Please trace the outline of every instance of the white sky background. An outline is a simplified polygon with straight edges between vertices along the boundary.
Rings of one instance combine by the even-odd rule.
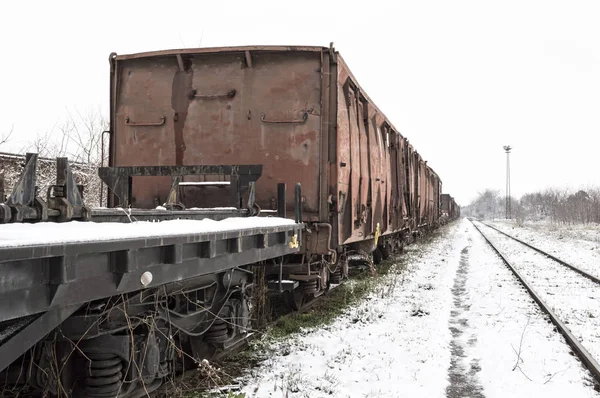
[[[39,134],[49,131],[71,112],[108,111],[109,55],[183,47],[276,44],[328,46],[332,40],[365,90],[403,135],[407,137],[443,179],[444,189],[465,206],[487,187],[504,192],[505,155],[501,146],[509,144],[514,148],[511,155],[512,193],[516,196],[550,186],[579,186],[598,185],[597,174],[600,122],[600,1],[332,1],[229,1],[190,1],[4,2],[0,10],[0,110],[0,134],[14,128],[10,144],[0,147],[0,151],[19,151]]]

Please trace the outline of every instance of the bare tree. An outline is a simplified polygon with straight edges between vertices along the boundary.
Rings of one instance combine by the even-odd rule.
[[[9,132],[7,133],[1,133],[0,136],[0,145],[2,145],[8,142],[13,132],[14,126],[11,126],[11,128]]]
[[[76,116],[70,115],[70,117],[59,129],[64,137],[66,137],[71,148],[71,155],[74,161],[83,162],[87,164],[96,164],[98,165],[102,163],[102,150],[101,145],[103,132],[108,129],[108,119],[102,115],[99,111],[93,111],[83,115],[77,110]]]
[[[101,144],[103,132],[108,129],[108,120],[99,110],[93,110],[86,113],[76,112],[70,114],[62,123],[58,123],[50,130],[37,136],[33,141],[23,148],[21,152],[35,152],[41,157],[49,158],[66,157],[77,167],[72,167],[75,177],[79,183],[85,185],[86,195],[86,202],[90,205],[104,205],[103,201],[106,196],[106,190],[98,176],[98,169],[103,163],[102,156],[104,152]],[[42,175],[38,177],[38,181],[48,183],[54,179],[53,171],[47,171]]]

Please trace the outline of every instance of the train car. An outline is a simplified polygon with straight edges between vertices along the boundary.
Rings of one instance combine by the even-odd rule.
[[[50,186],[43,199],[36,184],[37,154],[27,154],[23,173],[5,202],[0,204],[0,224],[23,224],[3,226],[0,249],[0,372],[3,391],[32,391],[50,396],[134,398],[157,389],[167,377],[197,360],[234,347],[247,336],[254,293],[266,287],[281,295],[294,310],[323,293],[347,275],[350,252],[372,253],[377,262],[425,229],[434,228],[440,220],[442,181],[421,155],[364,92],[338,52],[331,47],[253,46],[174,50],[110,56],[110,129],[108,133],[108,165],[97,172],[109,190],[108,208],[89,209],[65,157],[56,160],[56,183]],[[125,225],[96,225],[109,222],[129,223],[133,220],[154,222],[130,235]],[[80,232],[61,238],[60,222],[68,222]],[[188,227],[181,219],[203,220],[206,228]],[[448,200],[448,215],[457,214],[452,200]],[[286,195],[286,187],[294,187],[294,195]],[[266,214],[280,217],[260,220]]]
[[[452,197],[451,203],[451,207],[450,216],[452,219],[456,219],[460,218],[460,207]]]
[[[445,222],[449,221],[454,220],[460,217],[460,207],[456,204],[455,200],[451,195],[447,194],[441,194],[441,216]]]
[[[308,229],[303,238],[301,261],[288,263],[283,271],[287,279],[297,281],[311,296],[324,292],[331,278],[337,280],[347,274],[346,253],[350,250],[372,252],[384,247],[397,247],[419,226],[435,224],[439,182],[422,158],[366,94],[338,52],[331,47],[250,46],[240,47],[170,50],[126,55],[111,54],[111,93],[110,166],[256,164],[264,165],[262,176],[255,186],[255,201],[262,210],[277,210],[276,184],[300,182],[303,188],[302,217]],[[161,176],[133,176],[130,193],[112,186],[111,205],[149,207],[169,201],[174,183],[187,205],[204,207],[223,197],[231,197],[237,207],[241,198],[232,196],[230,190],[242,182],[189,175],[177,181]],[[285,205],[288,211],[293,205],[290,198]]]

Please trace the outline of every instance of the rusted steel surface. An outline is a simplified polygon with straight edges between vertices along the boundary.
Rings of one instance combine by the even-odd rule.
[[[114,58],[117,60],[128,60],[132,59],[156,57],[166,56],[210,54],[213,53],[230,53],[239,54],[246,59],[252,59],[252,55],[255,51],[264,52],[315,52],[319,53],[328,48],[318,46],[236,46],[232,47],[216,47],[208,48],[186,49],[175,49],[128,54],[118,55]]]
[[[318,51],[295,51],[251,52],[252,67],[246,66],[246,58],[243,51],[181,52],[182,66],[172,52],[157,53],[149,58],[140,56],[128,58],[118,57],[115,72],[116,97],[114,105],[113,166],[189,165],[210,164],[264,164],[263,174],[256,186],[258,204],[263,208],[273,208],[277,183],[302,183],[305,198],[304,207],[305,219],[318,222],[321,202],[319,180],[320,176],[321,85],[321,55]],[[164,200],[170,188],[170,180],[158,177],[145,177],[134,180],[132,198],[136,207],[149,207]],[[157,121],[164,117],[167,121],[162,125],[131,126],[126,120]],[[293,209],[293,200],[288,199],[288,208]],[[220,188],[216,188],[213,196],[218,197]],[[200,181],[197,177],[185,181]]]
[[[263,164],[263,174],[256,184],[256,202],[262,209],[276,209],[278,183],[293,184],[300,181],[303,188],[303,221],[331,224],[331,244],[332,248],[355,242],[374,241],[376,234],[383,235],[437,222],[441,182],[420,156],[367,95],[340,56],[332,47],[251,46],[204,49],[171,50],[127,55],[111,55],[112,91],[111,166],[131,166],[225,164]],[[170,189],[170,179],[162,177],[134,177],[131,200],[136,207],[151,207],[163,202]],[[228,197],[227,188],[202,186],[202,196],[215,199],[204,206],[218,205],[218,199]],[[293,200],[287,199],[287,209],[293,209]],[[199,181],[199,177],[186,177],[186,181]]]

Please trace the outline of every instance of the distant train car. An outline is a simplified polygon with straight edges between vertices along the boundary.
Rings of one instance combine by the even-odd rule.
[[[441,194],[441,217],[446,221],[454,220],[460,217],[460,207],[456,203],[454,198],[448,194]]]
[[[325,290],[332,269],[336,279],[346,273],[345,254],[349,249],[370,252],[398,247],[417,229],[435,227],[439,220],[441,179],[361,88],[338,52],[328,47],[297,47],[255,46],[172,50],[126,55],[111,55],[111,103],[110,166],[150,166],[189,165],[191,169],[208,165],[263,165],[255,187],[256,203],[264,210],[276,210],[277,183],[285,183],[290,188],[296,181],[302,184],[302,218],[308,229],[301,246],[305,256],[301,264],[289,263],[284,272],[290,279],[313,285],[313,279],[317,281],[316,292]],[[209,207],[227,197],[233,197],[232,206],[240,207],[241,199],[230,194],[252,178],[240,174],[236,180],[217,181],[189,174],[176,181],[168,177],[146,176],[133,177],[131,192],[111,196],[109,205],[152,207],[166,202],[174,184],[178,184],[186,206]],[[287,210],[294,209],[291,194],[286,203]]]

